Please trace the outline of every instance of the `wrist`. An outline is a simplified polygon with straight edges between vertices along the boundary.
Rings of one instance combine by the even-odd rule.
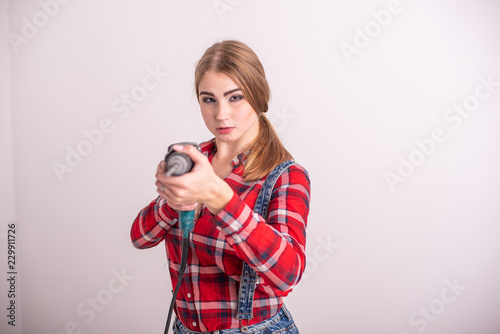
[[[221,179],[220,178],[217,182],[208,187],[208,195],[209,193],[208,200],[204,203],[208,209],[213,215],[217,215],[229,202],[233,198],[234,193],[230,186],[226,182]]]

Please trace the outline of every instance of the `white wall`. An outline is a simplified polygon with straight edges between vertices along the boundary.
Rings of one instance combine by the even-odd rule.
[[[238,0],[178,1],[18,0],[1,2],[2,35],[1,52],[2,213],[1,218],[2,269],[7,273],[7,223],[16,222],[16,327],[8,326],[2,313],[2,333],[162,333],[171,292],[163,247],[142,251],[133,248],[129,239],[130,226],[138,211],[155,197],[154,170],[169,144],[181,140],[201,141],[211,138],[201,119],[193,93],[194,65],[208,46],[221,39],[236,38],[252,46],[265,66],[272,91],[271,116],[290,152],[309,170],[312,181],[312,201],[308,232],[308,268],[302,283],[286,300],[302,333],[383,334],[443,334],[500,333],[500,277],[500,207],[500,113],[500,48],[498,44],[500,4],[496,1],[396,1],[250,1]],[[128,114],[121,100],[122,94],[139,93],[147,71],[157,71],[158,84]],[[3,288],[7,282],[2,278],[1,308],[5,314],[10,301]],[[72,149],[85,153],[84,157],[69,156]],[[456,106],[465,103],[461,117]],[[491,79],[494,83],[486,87],[482,81]],[[94,136],[91,145],[85,134]],[[371,37],[359,34],[367,30]]]
[[[20,281],[14,278],[12,288],[9,279],[17,274],[7,274],[17,272],[16,268],[10,270],[9,265],[13,265],[16,258],[15,252],[18,251],[14,242],[19,231],[17,227],[19,226],[16,215],[14,169],[12,108],[11,97],[11,74],[9,48],[8,41],[5,37],[9,30],[9,24],[8,5],[7,1],[0,1],[0,44],[0,152],[1,156],[0,163],[0,249],[1,256],[0,269],[2,273],[0,303],[2,310],[0,328],[0,333],[22,333],[21,317],[17,311],[20,301]],[[7,322],[12,320],[6,317],[11,311],[8,307],[13,310],[12,321],[15,317],[20,320],[15,322],[16,327],[10,327]],[[17,303],[11,307],[10,299]]]

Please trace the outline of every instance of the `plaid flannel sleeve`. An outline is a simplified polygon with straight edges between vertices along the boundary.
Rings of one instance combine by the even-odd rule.
[[[147,206],[141,210],[133,223],[131,230],[131,239],[134,247],[142,249],[152,247],[161,242],[164,238],[166,231],[178,221],[178,213],[170,207],[162,197],[159,196]]]
[[[228,241],[236,251],[241,259],[246,262],[272,287],[281,291],[286,295],[299,281],[305,268],[305,252],[307,217],[309,212],[310,194],[310,181],[307,171],[301,166],[296,164],[284,171],[276,183],[271,197],[267,219],[255,213],[252,208],[235,194],[223,210],[213,217],[213,222],[217,225]]]

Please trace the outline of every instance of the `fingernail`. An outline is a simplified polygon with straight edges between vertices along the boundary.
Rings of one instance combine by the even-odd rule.
[[[185,148],[184,147],[183,145],[175,144],[171,147],[176,151],[181,151]]]

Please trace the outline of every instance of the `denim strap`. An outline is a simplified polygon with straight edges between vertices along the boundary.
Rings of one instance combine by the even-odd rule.
[[[238,303],[238,308],[236,318],[240,320],[244,319],[248,320],[253,318],[253,301],[255,289],[258,277],[257,273],[245,262],[243,262],[243,267],[242,274],[240,277],[240,283]],[[285,169],[296,162],[290,161],[285,161],[272,170],[267,177],[259,193],[255,203],[254,210],[255,214],[260,214],[264,219],[267,215],[268,207],[274,186],[277,180]]]

